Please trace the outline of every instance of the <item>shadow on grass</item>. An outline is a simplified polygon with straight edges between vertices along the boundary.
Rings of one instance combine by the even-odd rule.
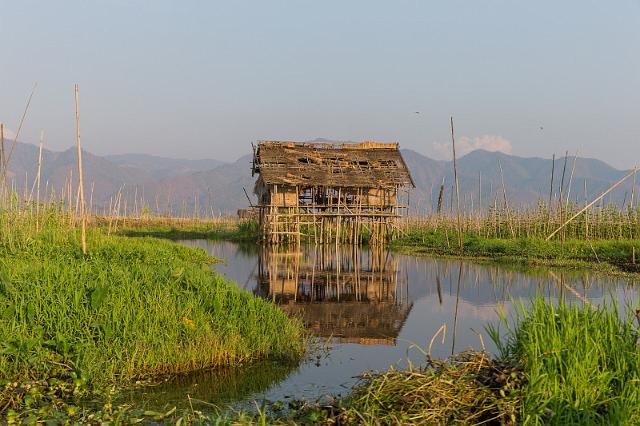
[[[240,242],[257,242],[259,239],[259,231],[257,222],[248,221],[231,224],[196,224],[188,223],[177,225],[158,225],[150,224],[129,226],[117,232],[118,234],[129,237],[152,237],[173,240],[191,240],[195,239],[222,240]]]

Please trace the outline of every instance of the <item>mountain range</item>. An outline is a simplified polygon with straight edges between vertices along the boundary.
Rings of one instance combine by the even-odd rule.
[[[87,199],[91,201],[94,211],[101,213],[121,194],[121,214],[127,208],[127,213],[139,213],[144,205],[152,212],[175,215],[227,215],[250,205],[246,194],[255,202],[252,192],[255,178],[251,176],[251,153],[231,163],[210,159],[193,160],[168,158],[144,154],[130,154],[99,156],[83,151],[83,162]],[[480,197],[483,208],[504,203],[503,182],[508,202],[513,206],[526,206],[549,198],[552,160],[534,157],[527,158],[496,152],[476,150],[458,159],[457,163],[461,200],[468,210],[472,207],[477,208]],[[600,160],[580,157],[575,160],[570,156],[565,160],[564,156],[555,159],[552,195],[557,200],[564,173],[563,194],[580,203],[599,194],[628,172],[613,167]],[[443,209],[451,209],[454,191],[452,161],[433,160],[415,151],[403,149],[402,153],[416,186],[409,193],[410,213],[429,214],[434,208],[444,178]],[[77,182],[75,147],[61,152],[44,150],[41,174],[42,190],[46,187],[60,195],[69,182]],[[30,192],[37,169],[38,147],[27,143],[17,143],[9,168],[9,178],[12,185],[18,192]],[[631,181],[612,192],[609,201],[621,203],[630,198]]]

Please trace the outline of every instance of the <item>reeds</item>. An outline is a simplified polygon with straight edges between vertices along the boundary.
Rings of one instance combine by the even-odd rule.
[[[524,388],[521,421],[526,424],[638,424],[640,420],[640,354],[638,330],[631,315],[625,320],[621,320],[615,305],[594,308],[589,305],[568,305],[561,302],[556,306],[542,299],[536,299],[528,307],[521,304],[516,312],[515,325],[510,325],[504,315],[502,325],[507,326],[507,335],[500,336],[495,326],[488,330],[498,346],[503,360],[519,362],[523,364],[526,381]]]

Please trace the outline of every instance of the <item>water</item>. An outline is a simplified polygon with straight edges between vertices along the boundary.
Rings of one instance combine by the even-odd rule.
[[[155,409],[165,406],[186,406],[188,394],[194,408],[206,411],[210,404],[227,405],[243,408],[252,407],[253,401],[305,399],[313,401],[347,394],[363,371],[384,371],[391,366],[404,367],[408,363],[421,364],[434,334],[441,331],[431,348],[431,356],[441,359],[464,349],[485,349],[494,353],[496,349],[483,328],[488,324],[497,322],[499,307],[508,315],[513,309],[513,301],[524,301],[538,294],[557,299],[598,304],[614,298],[621,307],[629,304],[638,305],[638,291],[633,282],[623,279],[595,275],[587,271],[553,271],[546,268],[529,268],[410,256],[382,251],[355,251],[349,247],[336,251],[335,247],[304,247],[297,253],[262,250],[257,245],[239,245],[228,242],[193,240],[179,243],[201,248],[224,262],[215,265],[215,269],[247,291],[272,301],[290,314],[299,317],[320,342],[327,342],[326,349],[317,351],[298,365],[282,365],[272,362],[263,362],[250,367],[204,372],[177,378],[161,385],[135,392],[127,397]]]

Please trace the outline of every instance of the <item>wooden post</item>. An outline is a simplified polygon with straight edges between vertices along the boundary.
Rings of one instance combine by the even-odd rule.
[[[463,245],[461,225],[460,208],[460,202],[459,185],[457,173],[455,143],[454,130],[453,117],[450,117],[451,130],[452,144],[453,164],[454,170],[454,175],[456,194],[456,205],[458,236],[458,242],[460,250],[463,250]]]
[[[4,133],[4,124],[0,122],[0,165],[2,168],[0,182],[0,204],[4,205],[6,189],[6,177],[7,175],[6,166],[7,168],[5,152]]]
[[[86,221],[84,197],[83,178],[83,173],[82,154],[80,132],[79,98],[79,87],[77,83],[75,86],[75,104],[76,130],[77,152],[79,179],[79,195],[80,203],[81,225],[81,237],[82,251],[85,256],[87,252],[86,241]]]
[[[550,186],[549,199],[547,209],[548,209],[547,216],[548,227],[552,226],[551,225],[551,213],[552,207],[553,185],[554,181],[555,163],[555,152],[552,157],[552,166],[551,173]]]
[[[477,200],[478,213],[479,217],[482,213],[482,176],[481,171],[479,171],[478,190],[478,202]]]
[[[587,239],[588,241],[589,235],[588,231],[589,223],[589,212],[585,212],[585,239]],[[586,206],[588,202],[587,187],[587,179],[584,179],[584,205]]]
[[[17,130],[8,155],[8,158],[2,157],[5,158],[4,162],[4,166],[7,167],[11,160],[17,142],[27,114],[28,112],[31,101],[37,87],[37,81],[33,87],[24,110]]]
[[[336,255],[338,252],[338,248],[340,236],[341,217],[340,216],[340,206],[341,188],[339,188],[338,191],[337,207],[336,226],[335,242],[336,250]]]
[[[44,130],[41,130],[40,137],[39,151],[38,160],[38,167],[36,179],[36,216],[40,215],[39,214],[40,200],[40,189],[41,173],[42,157],[42,153],[44,141]]]
[[[513,238],[515,238],[515,232],[512,224],[510,219],[509,208],[508,200],[507,196],[506,189],[504,182],[504,178],[502,166],[500,161],[498,161],[501,177],[502,187],[505,206],[506,212],[506,219],[510,229]]]
[[[579,151],[576,151],[576,154],[574,155],[574,159],[568,185],[567,194],[565,204],[565,211],[568,211],[570,198],[571,191],[573,178],[574,175],[577,158]]]

